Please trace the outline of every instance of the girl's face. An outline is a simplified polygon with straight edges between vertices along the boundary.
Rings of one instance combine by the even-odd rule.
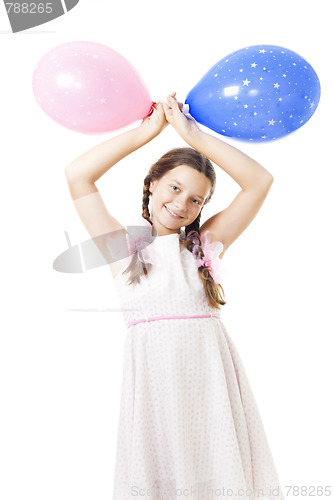
[[[187,165],[179,165],[166,173],[162,178],[150,182],[151,202],[151,220],[158,236],[179,232],[181,227],[190,225],[197,217],[212,187],[210,180],[202,173]]]

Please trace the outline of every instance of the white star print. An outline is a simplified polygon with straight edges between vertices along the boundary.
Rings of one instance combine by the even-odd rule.
[[[243,86],[248,86],[250,82],[251,84],[251,81],[249,81],[248,82],[247,77],[245,81],[243,81]]]
[[[254,63],[250,65],[252,66],[250,67],[256,68],[257,64],[256,63]]]
[[[244,106],[244,108],[248,109],[246,108],[250,107],[246,104]]]
[[[241,72],[242,72],[245,70],[243,69],[238,70]]]
[[[263,49],[258,51],[260,52],[258,53],[263,53],[263,54],[267,52],[265,51],[267,50]]]
[[[285,74],[282,75],[285,79],[287,75]]]
[[[313,101],[310,106],[311,110],[314,106],[315,104]]]
[[[269,125],[273,125],[277,122],[275,121],[274,121],[273,119],[269,121]]]
[[[279,88],[280,85],[277,83],[275,83],[274,86],[274,88]]]

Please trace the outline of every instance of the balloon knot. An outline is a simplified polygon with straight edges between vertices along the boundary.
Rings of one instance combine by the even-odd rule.
[[[153,102],[150,109],[148,113],[144,118],[146,118],[150,116],[151,116],[155,109],[156,109],[154,105],[158,104],[155,102]]]

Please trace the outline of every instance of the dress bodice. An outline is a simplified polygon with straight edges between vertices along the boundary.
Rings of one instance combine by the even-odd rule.
[[[172,234],[155,237],[148,247],[154,258],[154,263],[149,269],[147,275],[141,274],[140,283],[127,285],[128,273],[122,274],[132,259],[132,254],[123,259],[117,275],[114,280],[119,301],[126,324],[133,321],[153,316],[209,314],[219,315],[219,310],[210,306],[206,297],[204,286],[200,278],[195,256],[180,243],[180,234],[172,232]]]

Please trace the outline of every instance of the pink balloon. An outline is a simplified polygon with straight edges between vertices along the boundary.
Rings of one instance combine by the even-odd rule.
[[[60,124],[72,130],[89,134],[95,134],[109,132],[123,127],[148,115],[151,110],[152,102],[149,92],[137,71],[124,57],[106,45],[84,41],[82,42],[71,42],[55,47],[44,55],[35,67],[33,73],[33,91],[38,104],[48,116]]]

